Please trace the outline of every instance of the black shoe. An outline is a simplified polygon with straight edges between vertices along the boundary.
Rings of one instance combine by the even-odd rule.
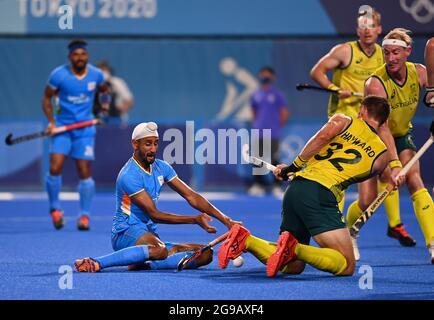
[[[401,223],[394,227],[392,227],[388,226],[387,233],[388,236],[392,238],[398,239],[400,243],[402,246],[411,247],[416,245],[416,241],[411,237],[405,229],[403,224]]]

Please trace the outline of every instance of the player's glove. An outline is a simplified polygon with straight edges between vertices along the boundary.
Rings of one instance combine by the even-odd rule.
[[[427,107],[429,107],[433,108],[434,106],[434,87],[427,87],[426,89],[426,93],[425,93],[423,101]]]
[[[287,180],[288,178],[288,174],[297,172],[301,170],[307,162],[307,161],[300,158],[298,155],[291,165],[285,167],[281,169],[280,176],[282,179]]]

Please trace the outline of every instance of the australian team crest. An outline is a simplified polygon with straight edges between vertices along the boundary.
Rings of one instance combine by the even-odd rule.
[[[412,94],[416,94],[416,84],[414,83],[412,83],[410,87],[411,92]]]

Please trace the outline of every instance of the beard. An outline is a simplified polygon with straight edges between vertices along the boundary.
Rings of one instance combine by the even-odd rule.
[[[143,154],[139,154],[139,157],[143,164],[146,164],[144,165],[148,166],[152,165],[155,161],[155,154],[153,153],[148,153],[144,155]]]
[[[87,61],[81,60],[78,61],[73,64],[74,69],[79,72],[81,72],[85,69],[87,65]]]

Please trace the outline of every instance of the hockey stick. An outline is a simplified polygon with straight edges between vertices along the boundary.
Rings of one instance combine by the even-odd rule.
[[[259,167],[265,166],[269,171],[274,171],[276,168],[277,167],[257,157],[251,156],[249,152],[249,146],[248,144],[244,144],[242,147],[242,154],[243,160],[247,163],[249,163],[255,165]]]
[[[356,238],[364,224],[370,219],[374,212],[378,209],[385,199],[394,188],[393,185],[389,184],[384,191],[380,193],[377,197],[362,214],[350,228],[350,233],[353,238]],[[424,145],[420,148],[413,158],[406,164],[400,172],[398,176],[403,176],[407,174],[407,173],[414,164],[426,151],[431,145],[434,141],[434,121],[433,121],[430,128],[431,134],[430,138],[426,141]]]
[[[339,91],[325,88],[308,84],[304,83],[300,83],[296,85],[296,89],[300,91],[307,89],[314,90],[323,91],[332,93],[337,94],[339,93]],[[355,92],[351,92],[352,97],[353,96],[362,97],[364,96],[363,93]]]
[[[12,145],[42,137],[49,136],[45,130],[21,136],[14,138],[12,133],[8,134],[5,139],[5,143],[8,145]],[[62,126],[53,128],[52,135],[58,134],[64,132],[89,126],[96,125],[100,123],[100,119],[95,119]]]
[[[183,258],[181,260],[178,264],[177,269],[177,271],[182,271],[189,263],[194,261],[198,259],[203,253],[226,239],[229,232],[227,232],[210,242],[205,246],[195,251],[191,256],[187,255]]]
[[[242,154],[243,160],[247,163],[249,163],[259,167],[264,167],[270,171],[273,172],[277,167],[271,164],[264,160],[254,156],[251,156],[249,150],[249,146],[250,145],[246,144],[242,146]],[[294,177],[294,175],[292,175],[288,177],[287,181],[291,181]]]

